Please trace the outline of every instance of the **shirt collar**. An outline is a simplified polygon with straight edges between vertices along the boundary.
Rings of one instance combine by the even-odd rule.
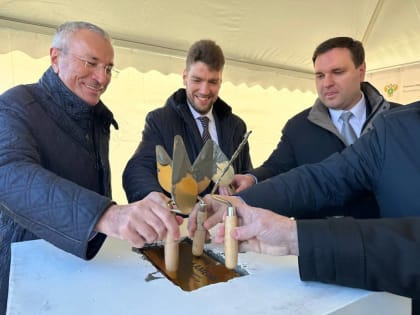
[[[366,100],[363,92],[361,92],[362,97],[361,98],[350,110],[358,121],[363,121],[366,114]],[[331,118],[334,123],[338,122],[341,114],[342,114],[343,110],[339,110],[333,109],[328,108]]]
[[[192,114],[194,119],[196,120],[200,117],[204,116],[208,117],[210,122],[214,121],[213,117],[212,108],[211,109],[207,114],[203,115],[197,112],[193,107],[187,99],[187,103]]]

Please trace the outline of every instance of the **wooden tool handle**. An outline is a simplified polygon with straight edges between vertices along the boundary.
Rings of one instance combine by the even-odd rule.
[[[192,252],[194,256],[201,256],[203,252],[206,234],[206,231],[203,225],[207,217],[207,211],[198,211],[197,214],[197,226],[193,239]]]
[[[238,252],[238,241],[232,238],[230,235],[231,230],[237,226],[237,216],[226,216],[225,219],[225,238],[224,242],[225,260],[225,264],[226,268],[230,269],[234,269],[235,268],[237,264]]]
[[[165,267],[168,272],[173,272],[177,271],[178,267],[179,257],[179,244],[178,240],[174,240],[171,236],[167,236],[165,242],[164,249],[165,263]]]
[[[176,272],[178,268],[179,258],[179,242],[178,240],[174,240],[168,233],[165,240],[164,249],[165,263],[165,267],[168,272]]]

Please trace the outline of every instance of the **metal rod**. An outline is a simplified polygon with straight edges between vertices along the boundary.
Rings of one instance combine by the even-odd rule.
[[[246,132],[241,143],[239,145],[236,150],[233,154],[231,158],[228,163],[223,170],[223,171],[215,183],[212,189],[211,194],[213,195],[215,192],[221,180],[226,173],[233,162],[237,157],[246,143],[247,143],[249,135],[253,132],[251,130],[247,132]]]

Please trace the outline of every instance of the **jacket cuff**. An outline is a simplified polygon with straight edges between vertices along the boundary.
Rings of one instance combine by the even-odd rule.
[[[365,280],[365,272],[366,268],[365,263],[363,240],[356,220],[349,218],[331,218],[323,220],[297,220],[299,249],[299,266],[300,278],[305,281],[317,281],[354,287],[363,284]]]
[[[259,168],[255,168],[246,172],[245,174],[249,174],[254,176],[257,180],[257,182],[260,181],[262,181],[275,175],[271,171],[264,167],[257,167]]]

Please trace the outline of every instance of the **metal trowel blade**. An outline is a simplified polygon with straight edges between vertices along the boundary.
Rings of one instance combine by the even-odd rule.
[[[171,159],[163,147],[159,145],[157,145],[155,150],[156,150],[157,175],[159,184],[166,192],[170,193],[171,191],[172,166],[172,161]]]
[[[198,187],[198,193],[203,192],[207,188],[211,181],[213,174],[213,167],[214,163],[213,158],[213,151],[214,143],[211,139],[206,142],[193,164],[191,170],[192,170],[192,174],[197,183]]]
[[[178,209],[184,214],[189,214],[192,210],[196,202],[198,193],[198,187],[197,183],[193,177],[191,169],[191,164],[182,139],[178,134],[174,139],[173,159],[172,166],[172,180],[171,195]]]
[[[219,181],[219,186],[227,186],[231,183],[234,176],[234,171],[233,167],[229,164],[229,160],[217,144],[213,142],[214,143],[213,148],[213,157],[214,161],[213,170],[212,180],[216,183]],[[222,178],[219,180],[225,170],[228,165],[229,166]]]

